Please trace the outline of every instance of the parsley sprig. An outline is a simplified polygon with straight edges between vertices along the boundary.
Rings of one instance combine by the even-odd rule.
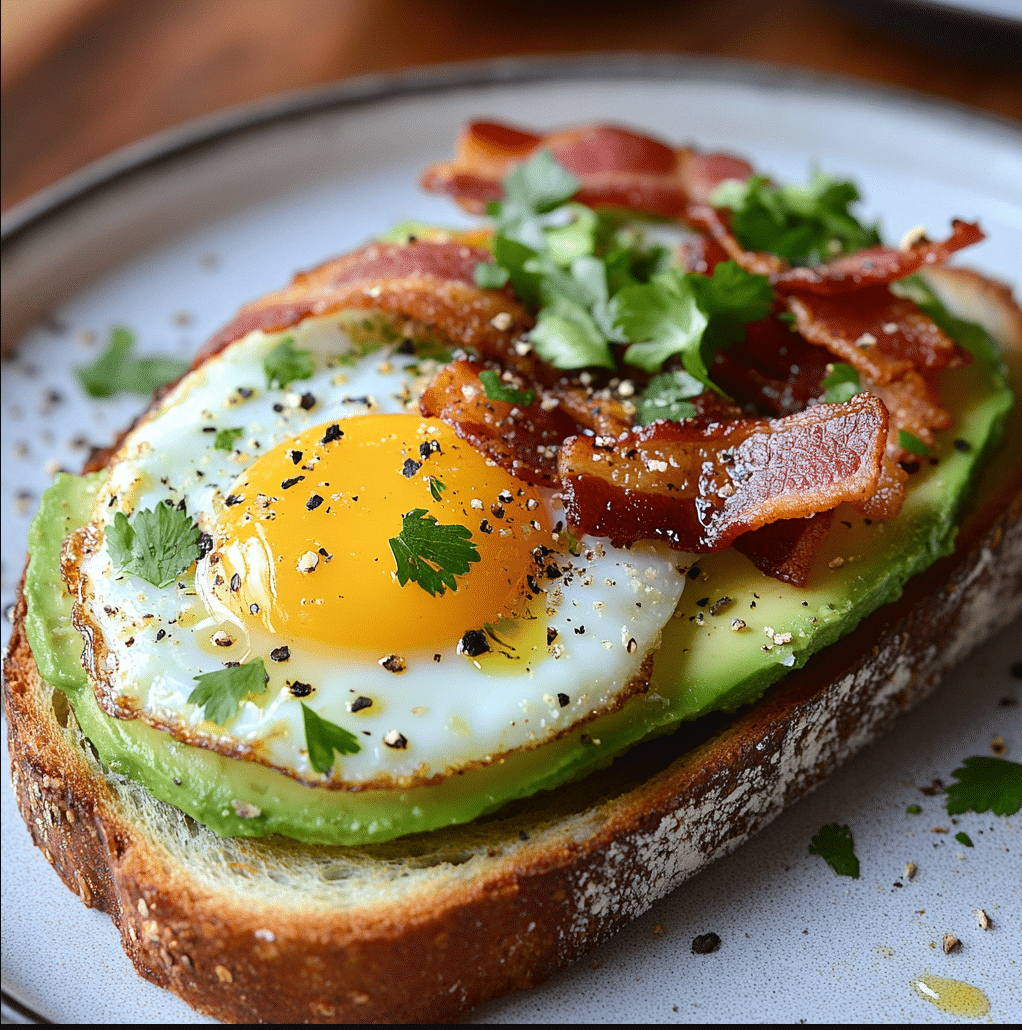
[[[268,390],[275,386],[284,389],[292,382],[311,378],[315,370],[315,363],[311,351],[295,348],[293,337],[289,336],[280,341],[263,359],[263,366]]]
[[[830,373],[820,382],[824,389],[822,400],[826,403],[843,403],[848,401],[853,397],[863,392],[860,376],[857,370],[847,363],[835,362],[828,366]]]
[[[134,355],[135,335],[125,327],[112,328],[106,350],[96,361],[89,365],[76,367],[75,371],[82,387],[90,397],[105,398],[123,392],[151,394],[158,388],[180,377],[188,369],[188,362],[164,356],[138,357]]]
[[[194,677],[197,685],[188,696],[187,701],[202,706],[205,719],[222,726],[236,716],[243,700],[250,695],[264,693],[268,679],[262,658],[258,658],[246,663],[232,666],[209,673],[205,673]]]
[[[545,151],[514,169],[504,183],[505,198],[487,209],[495,217],[494,265],[482,264],[476,268],[476,282],[486,286],[502,285],[504,271],[519,297],[539,311],[530,339],[538,355],[557,368],[618,367],[614,345],[626,345],[622,361],[648,373],[656,373],[676,357],[688,373],[706,387],[713,387],[708,373],[709,352],[743,338],[745,323],[768,316],[774,300],[767,278],[749,274],[730,261],[718,265],[712,278],[673,269],[667,248],[646,243],[640,230],[571,200],[581,184]]]
[[[1022,808],[1022,765],[1003,758],[984,756],[966,758],[961,768],[956,769],[952,774],[959,782],[947,787],[947,812],[952,815],[960,814],[970,810],[980,813],[990,811],[999,816],[1013,816]]]
[[[485,393],[488,399],[495,400],[525,407],[530,406],[535,399],[535,391],[531,389],[523,391],[513,387],[501,380],[500,373],[493,369],[485,369],[478,374],[483,385]]]
[[[742,245],[751,250],[768,251],[797,264],[817,264],[841,254],[851,253],[881,243],[877,224],[865,225],[849,211],[849,206],[860,199],[858,189],[851,181],[834,178],[815,167],[805,186],[795,184],[773,185],[766,177],[752,176],[746,181],[728,180],[720,184],[710,198],[714,207],[728,207],[732,211],[731,228]]]
[[[696,416],[697,409],[690,399],[704,392],[704,383],[681,369],[671,371],[653,376],[639,397],[636,406],[636,424],[647,425],[659,419],[677,421]]]
[[[847,825],[841,826],[833,822],[823,827],[811,839],[808,853],[822,856],[836,873],[856,879],[860,876],[858,859],[854,853],[854,845],[850,829]]]
[[[442,525],[423,508],[417,508],[402,516],[402,528],[398,537],[390,538],[389,543],[396,562],[398,581],[402,587],[411,580],[433,596],[443,596],[447,589],[457,591],[456,575],[468,574],[470,563],[480,561],[478,550],[471,541],[472,533],[468,528],[457,524]]]
[[[119,571],[136,576],[160,588],[168,586],[195,561],[200,557],[199,539],[201,531],[184,510],[166,501],[156,505],[154,510],[144,509],[136,511],[130,521],[124,513],[119,511],[115,514],[113,523],[107,526],[105,536],[110,556]]]
[[[214,440],[214,449],[228,451],[232,451],[236,442],[244,433],[244,427],[236,427],[234,428],[224,428],[219,430],[216,434]]]
[[[361,746],[353,733],[319,715],[303,702],[302,709],[307,748],[310,762],[314,770],[321,774],[328,774],[333,765],[335,752],[341,755],[356,754],[361,750]]]

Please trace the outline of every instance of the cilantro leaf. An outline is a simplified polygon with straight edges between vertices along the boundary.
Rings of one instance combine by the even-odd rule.
[[[852,836],[849,827],[833,823],[825,826],[812,837],[808,853],[822,856],[837,874],[859,879],[859,861],[854,853]]]
[[[315,365],[311,351],[295,349],[293,337],[286,337],[263,358],[263,366],[268,389],[276,386],[282,389],[287,387],[292,381],[310,379],[315,372]]]
[[[529,213],[546,213],[571,198],[581,187],[579,180],[559,164],[548,149],[542,149],[527,161],[514,167],[504,181],[504,200],[500,211],[504,216]]]
[[[708,319],[698,305],[686,276],[674,269],[653,276],[649,283],[625,287],[615,295],[611,303],[615,326],[631,344],[624,354],[624,361],[648,372],[656,372],[669,357],[679,354],[686,371],[701,382],[709,382],[707,367],[700,351],[700,344]]]
[[[972,848],[974,845],[970,837],[962,830],[955,835],[955,840],[964,846]]]
[[[703,342],[704,353],[720,348],[728,347],[745,339],[745,324],[766,318],[773,308],[774,298],[768,277],[749,273],[732,260],[716,264],[712,276],[689,273],[686,277],[700,308],[710,321]]]
[[[960,814],[970,810],[980,813],[990,811],[999,816],[1010,816],[1016,814],[1022,806],[1022,764],[995,757],[978,756],[965,759],[963,766],[951,773],[959,782],[947,787],[947,810],[950,815]]]
[[[441,480],[434,476],[429,476],[429,486],[431,495],[435,501],[440,501],[442,494],[447,488],[446,484]]]
[[[115,565],[119,571],[136,576],[160,588],[168,586],[195,561],[200,557],[199,540],[200,530],[184,510],[165,502],[157,504],[155,510],[143,509],[135,512],[131,521],[120,510],[115,514],[113,523],[107,526],[105,533],[108,549]]]
[[[198,684],[188,696],[187,701],[203,707],[204,718],[221,726],[237,715],[242,701],[250,694],[262,694],[265,690],[268,679],[262,659],[258,658],[252,661],[193,677]]]
[[[101,356],[90,365],[76,367],[75,371],[81,385],[88,395],[98,398],[105,398],[121,392],[151,394],[158,388],[178,378],[188,369],[188,362],[177,359],[159,356],[142,358],[134,356],[135,336],[128,328],[119,326],[112,328],[107,348]]]
[[[912,454],[923,457],[929,456],[930,451],[929,447],[921,440],[911,433],[905,430],[899,430],[898,435],[898,446]]]
[[[458,525],[440,525],[434,517],[427,514],[426,509],[417,508],[402,516],[402,533],[388,541],[396,562],[399,585],[403,586],[412,580],[433,596],[444,594],[446,589],[457,590],[456,576],[468,573],[470,563],[481,560],[478,551],[471,541],[471,531],[466,527]]]
[[[752,176],[746,181],[728,180],[718,186],[710,198],[712,206],[731,208],[731,229],[744,247],[753,250],[769,251],[794,263],[816,264],[840,254],[851,253],[880,243],[877,225],[863,225],[849,210],[849,205],[861,199],[853,182],[833,178],[817,168],[812,171],[807,185],[774,185],[762,176]]]
[[[236,428],[225,428],[218,431],[215,436],[214,441],[214,449],[228,451],[232,451],[237,440],[243,435],[244,430],[241,426]]]
[[[702,393],[705,389],[704,384],[683,370],[679,369],[653,376],[637,400],[636,409],[636,422],[640,425],[647,425],[658,419],[665,419],[677,421],[697,415],[696,407],[689,399]]]
[[[844,403],[862,392],[861,380],[859,374],[852,366],[845,363],[836,362],[829,365],[830,372],[820,383],[825,389],[822,399],[827,403]]]
[[[322,717],[303,702],[301,703],[307,747],[310,763],[315,771],[322,774],[328,774],[333,765],[335,752],[341,755],[360,753],[361,746],[353,733]]]
[[[505,269],[491,262],[478,262],[474,269],[473,276],[476,283],[482,289],[499,289],[507,283],[511,274]]]
[[[480,372],[479,377],[483,384],[486,396],[490,399],[527,407],[531,405],[535,399],[535,391],[531,389],[523,391],[510,386],[501,380],[500,373],[493,369],[487,369]]]

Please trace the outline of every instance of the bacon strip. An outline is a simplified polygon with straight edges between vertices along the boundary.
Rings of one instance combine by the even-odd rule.
[[[488,398],[479,375],[484,366],[471,361],[455,361],[440,369],[420,399],[420,410],[426,417],[437,417],[456,430],[458,436],[519,478],[554,486],[557,481],[557,454],[562,441],[577,432],[577,424],[557,402],[544,404],[538,396],[526,407]],[[529,384],[514,378],[509,384],[519,389],[526,389]]]
[[[771,523],[737,538],[733,546],[748,557],[759,570],[770,577],[801,587],[806,585],[818,550],[829,532],[833,519],[833,509],[802,519],[786,519]]]
[[[468,347],[487,357],[515,359],[514,341],[534,323],[531,315],[514,297],[510,289],[484,290],[475,285],[474,272],[477,263],[493,260],[487,250],[458,243],[421,241],[404,244],[374,243],[297,275],[290,286],[244,307],[235,318],[200,350],[195,365],[257,328],[271,333],[290,328],[309,317],[352,308],[399,315],[431,330],[454,344]]]
[[[422,185],[426,190],[451,196],[468,211],[482,214],[487,203],[503,197],[502,183],[509,170],[543,147],[550,150],[561,165],[573,173],[583,185],[575,199],[592,207],[617,207],[663,217],[679,217],[691,201],[706,201],[718,184],[727,179],[746,179],[753,168],[741,158],[719,153],[705,154],[690,148],[676,150],[656,138],[616,126],[594,125],[542,134],[496,122],[478,121],[469,123],[461,134],[454,161],[433,165],[423,174]]]
[[[623,435],[604,448],[587,436],[564,441],[558,462],[568,522],[589,534],[609,537],[615,546],[626,546],[642,539],[660,539],[681,550],[703,552],[724,549],[740,535],[779,520],[803,517],[830,509],[845,501],[861,504],[875,493],[881,476],[888,425],[887,409],[877,398],[861,394],[845,404],[821,405],[779,420],[658,422]]]

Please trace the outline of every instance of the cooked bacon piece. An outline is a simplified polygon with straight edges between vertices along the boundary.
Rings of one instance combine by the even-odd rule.
[[[880,478],[888,426],[888,411],[877,398],[861,394],[845,404],[821,405],[779,420],[657,422],[622,435],[609,446],[600,446],[590,437],[576,437],[563,443],[558,464],[568,522],[591,535],[608,536],[616,547],[645,539],[662,539],[677,549],[701,552],[723,549],[741,534],[779,520],[803,517],[833,508],[844,501],[861,503],[874,494]]]
[[[555,399],[563,411],[567,413],[577,425],[591,430],[597,435],[615,437],[631,428],[633,421],[633,410],[629,410],[607,390],[594,391],[581,384],[568,381],[544,391],[544,400],[549,404]]]
[[[889,521],[899,514],[905,498],[905,490],[908,476],[891,452],[891,445],[888,443],[879,482],[875,493],[865,501],[856,505],[862,515],[875,521]]]
[[[903,430],[915,436],[928,446],[933,447],[937,441],[933,432],[949,428],[952,423],[951,414],[941,406],[940,398],[933,383],[919,373],[909,372],[899,380],[885,385],[870,385],[868,389],[883,400],[889,411],[891,418],[890,443],[889,450],[901,460],[909,456],[897,444],[898,432]]]
[[[266,296],[242,309],[233,321],[210,340],[200,351],[196,364],[255,329],[276,332],[292,327],[308,317],[348,309],[369,310],[392,313],[435,331],[442,337],[491,358],[514,357],[514,340],[532,325],[534,320],[509,290],[483,290],[474,283],[474,270],[478,263],[492,260],[488,251],[454,242],[445,243],[421,241],[407,244],[373,243],[297,275],[289,287]]]
[[[806,339],[825,348],[875,384],[888,384],[912,370],[931,373],[947,367],[955,367],[971,362],[971,356],[956,344],[911,300],[893,295],[886,285],[858,289],[851,295],[789,295],[787,305],[796,318],[799,331]]]
[[[943,241],[932,241],[923,236],[915,242],[901,248],[883,247],[870,247],[816,266],[791,268],[777,275],[773,281],[774,288],[783,293],[796,292],[802,293],[831,294],[848,291],[857,291],[869,286],[887,284],[916,272],[925,266],[942,263],[956,251],[980,241],[985,237],[978,224],[955,219],[952,223],[952,234]]]
[[[704,154],[687,147],[677,151],[658,139],[616,126],[596,125],[541,134],[495,122],[480,121],[468,123],[460,138],[454,161],[435,165],[426,170],[421,181],[424,189],[453,196],[466,210],[481,214],[488,202],[502,198],[502,182],[512,167],[544,147],[583,183],[576,200],[594,207],[615,207],[663,217],[679,217],[691,201],[705,201],[718,184],[728,178],[746,179],[753,172],[748,162],[726,154]]]
[[[818,550],[829,531],[833,520],[833,509],[806,518],[780,520],[738,537],[733,546],[748,557],[759,570],[771,577],[801,587],[806,585]]]
[[[437,417],[453,428],[460,437],[516,476],[529,481],[552,485],[557,482],[557,453],[562,441],[578,431],[573,418],[557,404],[542,404],[538,396],[526,407],[488,398],[479,374],[484,369],[481,364],[468,361],[455,361],[440,369],[420,399],[420,410],[426,417]],[[529,385],[513,377],[508,385],[525,390]]]

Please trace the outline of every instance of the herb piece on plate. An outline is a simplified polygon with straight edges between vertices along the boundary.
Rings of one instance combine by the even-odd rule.
[[[168,586],[195,561],[200,557],[200,529],[183,509],[165,502],[157,504],[155,510],[143,509],[135,512],[131,520],[122,512],[116,512],[113,523],[105,529],[107,545],[111,558],[119,571],[136,576],[160,588]]]
[[[263,358],[263,366],[268,390],[275,386],[284,389],[292,382],[311,378],[315,370],[315,363],[311,351],[295,348],[293,337],[285,337]]]
[[[523,407],[529,407],[535,399],[535,392],[532,388],[525,391],[517,389],[502,381],[500,377],[500,373],[493,369],[485,369],[479,373],[479,377],[484,387],[485,393],[488,399],[514,404]]]
[[[234,428],[225,428],[218,431],[215,436],[213,445],[216,450],[232,451],[236,442],[244,433],[244,429],[241,426]]]
[[[1022,804],[1022,765],[1003,758],[976,756],[965,759],[961,768],[956,769],[952,774],[958,781],[947,788],[947,810],[950,815],[960,814],[971,810],[979,813],[990,811],[999,816],[1010,816],[1018,813]]]
[[[846,363],[836,362],[827,365],[828,375],[820,382],[825,391],[821,399],[827,403],[843,403],[863,392],[859,372]]]
[[[854,847],[850,829],[847,825],[841,826],[834,823],[825,826],[812,837],[808,852],[823,857],[837,874],[859,879],[859,861],[854,852]]]
[[[106,398],[122,392],[151,394],[160,387],[180,377],[188,369],[188,361],[163,356],[137,357],[134,353],[135,335],[125,327],[119,326],[112,329],[106,350],[93,364],[77,367],[75,371],[81,385],[88,395],[97,398]]]
[[[690,399],[704,392],[705,387],[702,382],[684,370],[677,369],[653,376],[636,401],[636,424],[647,425],[659,419],[665,419],[675,421],[693,417],[697,414],[697,409]]]
[[[361,746],[353,733],[322,717],[302,702],[302,708],[306,741],[310,763],[316,772],[327,774],[333,766],[335,752],[341,755],[360,753]]]

